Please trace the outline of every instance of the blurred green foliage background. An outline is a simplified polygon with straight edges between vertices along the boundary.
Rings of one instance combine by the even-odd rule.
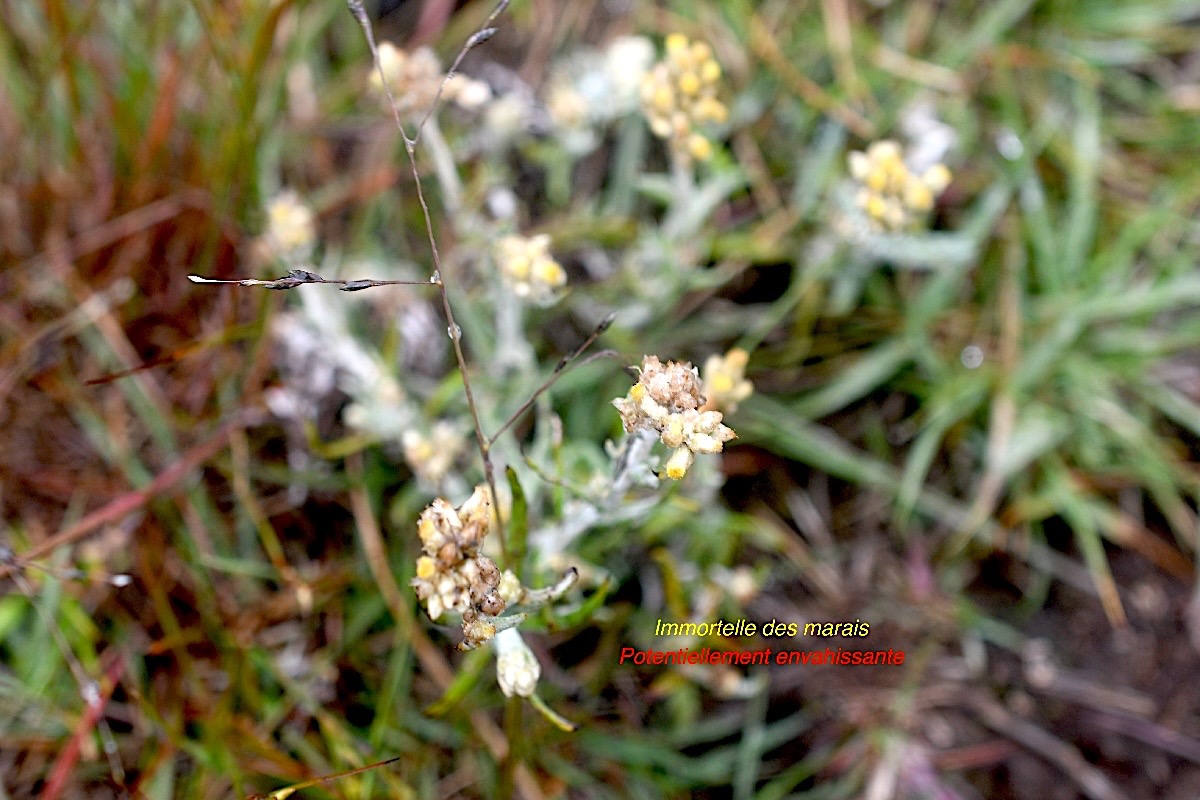
[[[345,392],[317,397],[306,425],[271,411],[271,391],[303,383],[276,328],[285,314],[331,315],[413,402],[416,427],[467,415],[434,293],[405,287],[342,295],[322,285],[284,293],[191,285],[186,275],[272,278],[282,273],[255,249],[269,197],[291,188],[314,208],[320,243],[313,262],[326,277],[426,278],[432,264],[411,176],[390,116],[367,91],[370,57],[361,29],[341,1],[4,0],[0,6],[0,498],[8,563],[0,603],[0,796],[203,798],[249,795],[398,755],[389,766],[303,791],[314,797],[1042,797],[1061,783],[1095,797],[1172,796],[1196,770],[1199,696],[1180,687],[1196,666],[1188,614],[1197,532],[1200,305],[1200,7],[1195,2],[880,0],[515,3],[462,67],[501,96],[529,95],[511,131],[499,117],[447,109],[437,117],[463,186],[454,208],[429,150],[417,152],[486,430],[495,430],[609,310],[619,314],[600,344],[621,354],[568,371],[498,449],[520,471],[533,530],[570,522],[572,498],[608,466],[603,443],[622,434],[610,400],[628,391],[627,365],[649,353],[694,362],[743,346],[757,392],[726,418],[739,438],[676,485],[581,533],[566,556],[593,572],[572,607],[532,624],[546,701],[582,728],[567,734],[495,689],[489,653],[456,654],[453,631],[430,625],[410,594],[417,514],[436,494],[415,479],[394,438],[344,425]],[[661,39],[672,30],[709,43],[723,68],[730,121],[716,130],[717,152],[681,194],[666,152],[636,111],[595,125],[590,150],[563,137],[545,108],[546,86],[563,59],[627,33]],[[654,646],[653,622],[694,616],[871,621],[871,644],[909,650],[904,669],[697,673],[616,665],[621,646]],[[847,153],[886,137],[918,144],[930,119],[950,132],[953,179],[924,230],[897,235],[847,232]],[[507,301],[486,268],[500,204],[512,202],[521,231],[548,233],[570,277],[567,297],[518,319],[523,359],[495,310]],[[425,36],[446,64],[492,9],[483,3],[411,2],[376,23],[376,35],[405,46]],[[1050,640],[1055,680],[1038,682],[1038,647]],[[466,487],[482,477],[469,449],[454,469]],[[535,583],[551,582],[558,566],[528,564]],[[103,576],[129,573],[133,585],[114,588]]]

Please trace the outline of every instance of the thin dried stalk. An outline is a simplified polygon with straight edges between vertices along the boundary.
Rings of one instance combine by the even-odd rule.
[[[486,481],[494,502],[498,502],[494,469],[490,456],[491,443],[484,431],[471,385],[461,341],[461,330],[455,320],[450,302],[431,216],[417,165],[415,149],[427,121],[437,108],[449,80],[470,50],[491,38],[496,29],[490,26],[507,7],[509,0],[502,0],[485,22],[484,26],[469,38],[455,59],[439,87],[432,104],[418,124],[414,135],[410,137],[404,127],[399,106],[388,82],[380,60],[372,26],[361,0],[347,0],[349,8],[363,29],[378,74],[392,110],[395,124],[404,142],[418,199],[422,212],[434,267],[430,282],[437,286],[453,346],[457,365],[463,381],[464,392],[472,419],[476,441],[481,457]],[[505,562],[508,561],[507,541],[502,514],[496,513],[499,539]]]
[[[222,284],[235,284],[245,286],[258,286],[273,290],[289,290],[305,284],[335,284],[340,286],[340,291],[352,292],[385,285],[426,285],[425,281],[409,280],[385,280],[363,279],[348,280],[342,279],[326,279],[313,272],[294,268],[284,277],[269,281],[253,279],[237,279],[231,280],[207,278],[195,275],[188,275],[189,280],[195,283]]]

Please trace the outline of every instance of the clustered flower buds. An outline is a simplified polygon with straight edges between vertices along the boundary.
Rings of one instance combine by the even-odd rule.
[[[383,94],[383,80],[379,74],[381,69],[401,114],[411,118],[424,114],[432,107],[444,77],[441,62],[430,47],[420,47],[408,53],[385,41],[378,48],[380,69],[373,70],[370,75],[370,84],[377,93]],[[477,109],[491,99],[491,92],[487,84],[461,75],[453,75],[446,83],[443,93],[444,98],[469,110]]]
[[[515,627],[500,632],[493,640],[497,655],[497,678],[499,686],[506,697],[530,697],[535,692],[541,671],[539,663]]]
[[[418,597],[425,605],[429,617],[436,622],[446,610],[462,614],[466,648],[475,647],[493,637],[498,629],[493,620],[508,606],[499,590],[502,576],[497,564],[479,551],[491,525],[491,499],[486,487],[478,486],[470,498],[457,510],[440,497],[423,511],[418,520],[418,533],[424,553],[416,561],[416,575],[412,583]]]
[[[706,161],[712,156],[713,146],[708,138],[694,129],[698,125],[726,122],[728,110],[716,97],[721,71],[708,44],[701,42],[691,43],[683,34],[675,33],[667,36],[665,58],[643,77],[641,89],[642,106],[652,131],[661,138],[668,139],[673,152],[678,157]]]
[[[457,73],[449,77],[443,90],[443,96],[449,101],[468,111],[473,111],[482,107],[492,99],[492,91],[488,84],[482,81],[471,78],[460,73]]]
[[[293,191],[285,191],[272,198],[267,205],[267,225],[262,241],[269,256],[291,263],[302,262],[310,256],[316,239],[313,212]]]
[[[625,431],[653,430],[658,433],[662,442],[674,451],[665,465],[665,473],[668,478],[677,480],[683,477],[697,453],[712,454],[721,452],[724,443],[736,437],[734,431],[722,423],[723,413],[712,410],[699,410],[706,405],[699,377],[690,363],[667,362],[664,366],[657,356],[644,356],[639,381],[632,386],[627,396],[613,401],[621,416]]]
[[[554,65],[544,90],[545,108],[554,132],[563,145],[572,155],[580,156],[594,150],[601,142],[598,128],[637,109],[642,82],[655,58],[654,46],[648,38],[640,36],[622,36],[613,40],[602,53],[588,49],[577,50]]]
[[[567,274],[561,266],[549,253],[550,237],[544,233],[532,237],[506,236],[499,240],[494,247],[494,258],[504,280],[518,297],[527,298],[539,305],[549,305],[559,298],[559,290],[566,284]]]
[[[555,128],[578,129],[587,125],[592,111],[587,98],[566,75],[557,74],[550,80],[546,93],[546,109]]]
[[[849,154],[850,175],[861,185],[855,198],[859,207],[877,229],[893,232],[915,227],[932,208],[935,200],[949,184],[952,176],[948,168],[940,163],[932,165],[919,174],[909,169],[904,160],[901,148],[895,141],[883,140],[871,144],[865,152],[855,151]]]
[[[703,371],[703,389],[707,397],[705,408],[730,413],[736,411],[739,403],[749,397],[753,392],[753,384],[744,377],[749,355],[743,348],[733,348],[724,356],[714,355],[707,358]]]
[[[440,419],[432,427],[428,435],[412,428],[405,431],[402,437],[402,442],[405,460],[418,478],[425,484],[432,487],[439,485],[465,447],[466,441],[462,433],[452,424]]]

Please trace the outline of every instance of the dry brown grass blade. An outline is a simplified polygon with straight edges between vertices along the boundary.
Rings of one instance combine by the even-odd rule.
[[[984,471],[964,525],[951,543],[950,552],[957,552],[969,542],[995,511],[1004,489],[1006,478],[1001,466],[1011,441],[1017,419],[1017,404],[1010,387],[1012,376],[1017,369],[1023,325],[1022,318],[1019,277],[1025,266],[1025,255],[1018,231],[1010,224],[1006,231],[1006,243],[998,300],[997,361],[1002,372],[992,399]]]
[[[66,336],[85,326],[94,324],[113,305],[123,302],[133,290],[132,282],[124,279],[119,279],[105,288],[88,294],[73,310],[24,337],[2,355],[8,366],[0,375],[0,401],[6,400],[18,382],[29,374],[37,362],[37,351],[45,344]]]
[[[117,498],[54,535],[34,545],[19,555],[23,562],[46,556],[59,547],[75,543],[106,525],[115,523],[152,500],[172,489],[176,484],[226,447],[230,436],[236,431],[255,422],[259,415],[255,413],[244,413],[223,424],[204,441],[186,452],[179,460],[161,472],[143,489],[134,491]],[[8,577],[17,567],[11,564],[0,564],[0,579]]]
[[[854,61],[850,11],[847,0],[822,0],[822,7],[825,30],[835,74],[839,83],[844,87],[846,94],[858,98],[866,96],[866,88],[856,69]]]
[[[1137,552],[1166,572],[1182,580],[1190,582],[1195,579],[1195,567],[1192,560],[1179,551],[1168,542],[1155,534],[1135,519],[1114,509],[1104,509],[1100,520],[1107,534],[1113,542]]]
[[[828,114],[858,136],[865,139],[873,139],[876,135],[876,128],[870,121],[831,96],[820,86],[797,69],[782,49],[766,24],[757,14],[750,20],[750,37],[749,46],[756,56],[774,71],[791,90],[806,103]]]
[[[1091,800],[1128,800],[1127,795],[1118,788],[1098,769],[1086,761],[1077,748],[1042,728],[1018,716],[999,703],[977,690],[954,687],[944,687],[924,693],[926,704],[938,706],[952,705],[971,709],[982,724],[1020,744],[1033,753],[1055,764],[1077,785],[1082,793]]]
[[[210,210],[209,197],[199,190],[187,189],[146,204],[74,237],[58,246],[54,256],[72,262],[83,256],[115,243],[134,234],[172,219],[185,209],[190,208],[206,211]],[[43,268],[50,262],[51,253],[45,251],[27,259],[18,266],[19,271],[27,271]]]
[[[801,578],[810,589],[834,605],[843,605],[847,599],[843,579],[835,567],[815,556],[799,534],[765,504],[757,503],[753,510],[754,516],[761,522],[785,557],[792,562]]]
[[[93,701],[87,703],[71,737],[66,746],[59,754],[51,770],[46,784],[40,796],[41,800],[57,800],[62,794],[72,776],[73,771],[81,755],[84,739],[93,733],[101,719],[106,705],[122,675],[125,667],[125,659],[118,654],[104,672],[104,679],[100,684]]]
[[[964,79],[954,70],[932,63],[914,58],[904,53],[881,44],[875,49],[874,58],[876,66],[896,76],[930,88],[952,94],[964,91],[966,85]]]
[[[299,790],[342,778],[359,774],[400,761],[402,755],[383,760],[369,765],[326,775],[315,778],[273,791],[248,796],[245,800],[283,800]]]
[[[219,345],[223,345],[228,341],[231,331],[227,328],[214,335],[181,346],[164,355],[150,359],[135,366],[106,374],[84,381],[83,386],[104,385],[137,373],[174,364],[206,351]],[[0,378],[0,397],[3,393],[3,378]]]
[[[1186,759],[1200,765],[1200,742],[1197,738],[1185,735],[1151,720],[1123,713],[1107,711],[1094,711],[1087,714],[1087,718],[1105,730],[1131,738],[1170,754]]]

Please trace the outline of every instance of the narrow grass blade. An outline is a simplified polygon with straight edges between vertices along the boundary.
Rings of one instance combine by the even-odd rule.
[[[516,471],[512,466],[508,466],[505,471],[512,495],[512,503],[508,535],[508,567],[514,570],[523,583],[529,578],[526,562],[527,556],[528,528],[528,507],[527,500]]]
[[[878,345],[850,368],[841,373],[838,377],[820,389],[802,398],[793,405],[790,413],[804,419],[818,419],[842,409],[873,391],[896,374],[912,357],[912,347],[906,340],[900,339]]]

